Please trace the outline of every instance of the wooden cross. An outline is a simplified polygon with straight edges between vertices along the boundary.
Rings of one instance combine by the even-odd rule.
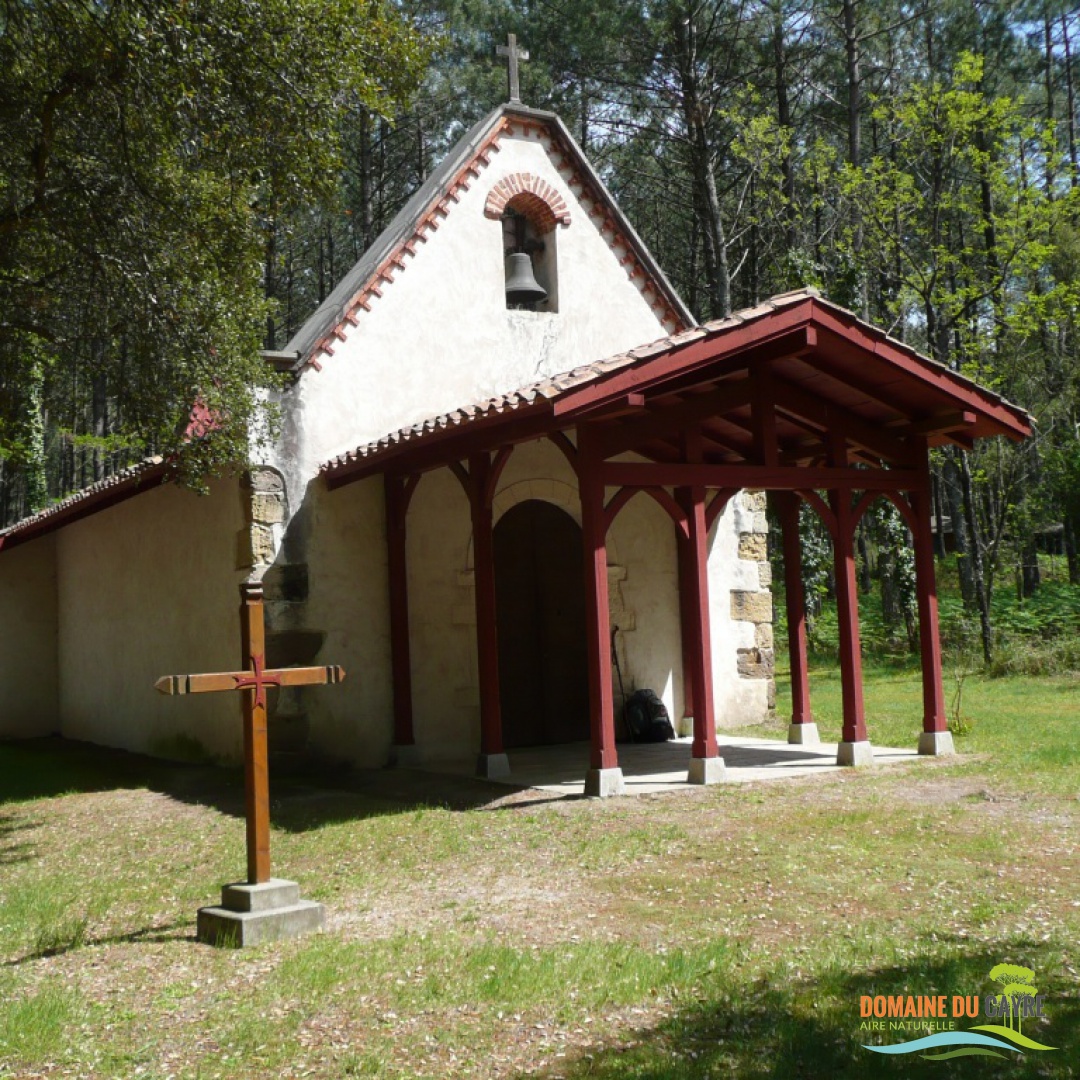
[[[525,61],[529,60],[529,51],[522,49],[518,49],[516,35],[511,33],[508,37],[508,46],[497,46],[497,55],[508,57],[508,74],[509,100],[514,103],[520,103],[519,69],[518,64],[519,60]]]
[[[241,627],[243,662],[249,666],[244,671],[162,677],[154,684],[158,691],[169,695],[244,690],[245,803],[248,883],[259,884],[270,880],[267,718],[267,686],[293,686],[341,683],[346,676],[340,666],[294,668],[267,670],[265,664],[265,630],[262,585],[256,581],[241,584]]]

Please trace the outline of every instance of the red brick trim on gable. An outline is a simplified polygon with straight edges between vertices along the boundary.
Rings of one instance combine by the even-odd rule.
[[[450,204],[456,204],[500,150],[499,142],[504,136],[529,135],[542,139],[548,136],[553,163],[589,217],[616,249],[620,264],[671,334],[683,327],[683,321],[651,278],[650,273],[616,223],[603,194],[576,168],[571,152],[554,137],[548,124],[541,120],[518,116],[504,116],[493,127],[473,155],[460,169],[443,194],[419,217],[411,234],[399,242],[352,301],[341,320],[313,348],[303,368],[321,369],[320,359],[334,355],[336,344],[346,340],[348,327],[357,326],[363,313],[371,310],[372,302],[383,296],[383,291],[417,254],[417,246],[425,243],[446,218]],[[552,186],[544,184],[555,198],[545,210],[553,215],[557,223],[569,224],[569,213],[565,201]],[[539,199],[539,191],[529,191],[530,195]]]
[[[570,213],[562,196],[546,181],[529,173],[515,173],[503,178],[494,185],[487,197],[484,209],[485,216],[492,219],[500,219],[508,207],[517,210],[528,217],[539,234],[550,232],[557,225],[568,226],[570,222]]]

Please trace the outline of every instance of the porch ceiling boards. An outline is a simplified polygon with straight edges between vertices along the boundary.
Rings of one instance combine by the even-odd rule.
[[[848,464],[903,469],[916,464],[926,447],[952,442],[969,448],[975,438],[1001,434],[1019,440],[1032,432],[1028,414],[963,376],[927,358],[809,290],[799,290],[721,320],[404,428],[325,463],[321,470],[331,488],[381,472],[419,473],[481,452],[586,425],[594,433],[596,453],[606,461],[630,451],[656,463],[683,463],[686,431],[700,430],[700,465],[750,467],[742,484],[753,487],[755,467],[815,469],[829,463],[836,435],[844,436]]]

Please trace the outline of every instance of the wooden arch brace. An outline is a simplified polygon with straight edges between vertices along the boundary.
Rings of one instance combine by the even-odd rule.
[[[610,528],[616,516],[634,496],[641,492],[648,494],[659,504],[672,519],[683,538],[689,538],[690,532],[687,514],[671,494],[662,487],[643,487],[628,486],[620,488],[604,507],[603,524],[605,534]]]

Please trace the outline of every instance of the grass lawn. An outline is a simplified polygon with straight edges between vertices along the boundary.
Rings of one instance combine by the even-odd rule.
[[[280,781],[273,788],[275,870],[329,906],[331,927],[324,936],[241,952],[214,950],[194,942],[195,910],[244,867],[239,776],[50,744],[0,744],[0,1073],[3,1077],[542,1077],[553,1078],[816,1077],[1068,1077],[1080,1075],[1080,805],[1075,745],[1080,728],[1080,681],[1063,678],[968,679],[962,709],[973,723],[957,758],[810,778],[597,802],[507,796],[478,783],[451,789],[414,779],[396,794],[387,773],[328,779],[325,786]],[[1023,1032],[1058,1051],[940,1061],[872,1054],[862,1043],[904,1041],[915,1034],[860,1032],[859,996],[997,993],[987,973],[1005,961],[1032,968],[1048,1017],[1024,1022]],[[917,674],[908,667],[868,666],[865,683],[872,741],[910,746],[918,735],[921,703]],[[826,739],[839,731],[839,675],[823,667],[811,676],[815,713]]]

